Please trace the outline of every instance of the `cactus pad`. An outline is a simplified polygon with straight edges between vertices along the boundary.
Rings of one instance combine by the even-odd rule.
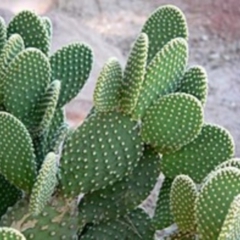
[[[161,187],[159,196],[157,202],[155,213],[153,220],[153,225],[154,223],[155,228],[160,230],[170,226],[170,225],[174,223],[174,222],[170,207],[170,193],[173,180],[171,179],[165,178],[163,182]]]
[[[192,95],[196,97],[202,104],[203,105],[205,104],[207,97],[207,75],[205,69],[200,66],[196,66],[189,68],[185,73],[182,80],[181,81],[179,89],[178,87],[178,92],[184,92]]]
[[[142,31],[148,35],[149,39],[149,44],[148,63],[154,58],[155,54],[163,48],[166,43],[175,38],[179,37],[183,38],[187,40],[188,36],[188,32],[186,20],[184,15],[179,8],[171,5],[166,5],[161,7],[160,7],[154,12],[152,14],[148,19],[144,25]]]
[[[240,194],[240,180],[239,182],[240,174],[240,170],[236,168],[232,167],[225,167],[227,168],[220,169],[210,174],[210,175],[203,185],[197,198],[196,205],[196,212],[197,228],[199,235],[199,239],[209,240],[218,239],[222,226],[227,215],[231,204],[236,196]]]
[[[0,18],[0,55],[1,53],[3,48],[6,42],[7,36],[7,34],[6,25],[4,20],[1,16]]]
[[[30,192],[36,177],[36,167],[35,156],[33,150],[32,142],[28,132],[23,124],[16,118],[10,114],[4,112],[0,112],[0,167],[0,172],[6,177],[8,181],[12,183],[21,189]]]
[[[155,147],[162,153],[171,152],[175,151],[179,149],[193,140],[200,132],[202,127],[203,121],[203,111],[200,102],[194,97],[190,95],[183,93],[173,93],[165,96],[161,98],[152,106],[148,110],[143,120],[142,129],[141,135],[143,140],[148,143]]]
[[[235,167],[239,169],[240,169],[240,158],[233,158],[231,159],[226,161],[220,164],[215,168],[216,170],[221,168],[230,167]]]
[[[53,80],[61,80],[61,90],[59,99],[58,104],[58,108],[62,107],[76,96],[83,86],[88,78],[91,70],[93,58],[91,49],[85,44],[75,43],[64,47],[59,50],[53,55],[51,56],[50,61],[52,69],[52,76]]]
[[[4,77],[7,72],[9,65],[16,55],[24,49],[24,44],[22,39],[20,35],[16,34],[13,34],[8,40],[4,46],[1,51],[0,60],[0,101],[2,104],[4,95],[3,96],[4,90]]]
[[[21,234],[22,233],[12,228],[2,227],[0,227],[0,239],[3,240],[26,240],[26,238]]]
[[[13,185],[7,181],[3,175],[0,175],[0,218],[6,212],[7,208],[13,205],[21,198],[22,194],[22,192]]]
[[[224,221],[218,240],[236,240],[239,238],[240,234],[240,195],[237,195],[234,199],[229,208],[228,213]]]
[[[48,41],[49,48],[51,47],[52,33],[53,29],[52,31],[52,24],[51,20],[47,17],[42,17],[42,22],[44,26],[47,33]]]
[[[196,186],[192,180],[191,178],[186,175],[178,175],[174,180],[171,188],[170,197],[170,201],[171,211],[173,215],[175,221],[177,225],[179,230],[183,232],[188,232],[194,231],[196,227],[195,218],[195,209],[194,209],[197,196],[197,190]]]
[[[52,195],[57,184],[57,169],[58,171],[56,155],[53,153],[49,153],[46,157],[39,172],[39,174],[35,183],[34,184],[31,195],[30,202],[30,211],[33,215],[37,215],[42,212],[46,204],[50,199]]]
[[[136,127],[136,123],[120,113],[114,112],[107,113],[98,113],[90,117],[74,132],[67,138],[63,147],[61,162],[62,177],[61,182],[63,186],[64,193],[67,195],[76,196],[80,193],[85,193],[94,191],[113,183],[128,175],[138,163],[142,154],[142,144],[138,129]]]
[[[3,217],[1,221],[1,226],[11,226],[16,229],[20,231],[25,235],[28,240],[34,239],[35,240],[40,240],[47,239],[51,240],[70,239],[76,239],[77,227],[77,217],[72,213],[73,209],[60,199],[56,200],[51,202],[51,205],[46,205],[43,212],[37,216],[31,216],[28,212],[28,204],[26,200],[19,201],[16,205],[9,209],[7,213]]]
[[[120,218],[112,221],[100,223],[99,225],[87,225],[84,231],[80,233],[79,240],[89,240],[96,239],[113,240],[111,239],[120,240],[142,240],[140,239],[148,240],[152,240],[154,235],[154,230],[152,227],[150,219],[142,209],[137,209],[130,213]]]
[[[40,100],[42,95],[47,87],[50,80],[50,66],[48,60],[45,55],[36,49],[30,48],[19,53],[11,63],[8,69],[8,73],[4,80],[4,104],[7,110],[15,116],[20,120],[28,127],[31,123],[33,119],[32,113],[35,109],[36,105]]]
[[[120,96],[120,92],[122,80],[122,71],[121,66],[118,61],[114,58],[110,58],[104,66],[97,81],[94,93],[94,105],[96,110],[102,112],[106,112],[111,111],[117,108],[118,108],[119,104]]]
[[[144,115],[146,110],[151,106],[151,104],[161,96],[173,92],[177,90],[178,84],[184,73],[188,57],[188,48],[187,43],[184,39],[180,38],[176,38],[167,43],[160,52],[158,52],[147,68],[146,71],[144,82],[141,89],[136,107],[133,112],[134,119],[139,119]]]
[[[122,85],[121,108],[124,112],[130,114],[136,105],[144,79],[145,75],[146,64],[148,49],[148,36],[144,33],[142,33],[138,38],[135,43],[129,55],[128,61],[125,68]]]
[[[60,85],[61,85],[60,81],[56,80],[50,84],[45,93],[37,104],[36,108],[34,112],[34,122],[33,120],[34,125],[30,131],[32,135],[40,135],[47,131],[50,125],[55,112],[59,96],[60,90]]]
[[[229,159],[233,156],[234,152],[234,145],[233,140],[231,136],[228,131],[221,127],[214,125],[208,124],[204,124],[201,132],[195,140],[178,151],[170,154],[164,154],[161,163],[161,169],[166,176],[173,178],[180,174],[185,174],[190,176],[195,182],[200,183],[206,176],[209,172],[213,170],[219,164]]]
[[[144,200],[149,195],[155,184],[160,172],[159,167],[160,158],[158,154],[154,152],[151,148],[147,147],[144,151],[143,155],[137,167],[133,170],[132,174],[120,181],[114,184],[103,189],[101,189],[92,193],[86,194],[79,204],[79,218],[81,222],[88,223],[90,222],[96,224],[102,221],[107,221],[111,219],[122,216],[130,212]]]
[[[34,13],[26,10],[21,12],[12,19],[9,24],[7,30],[8,37],[9,37],[13,34],[17,33],[23,38],[26,48],[31,47],[37,48],[38,49],[42,51],[43,53],[48,54],[50,47],[49,42],[48,33],[43,23],[41,18]]]
[[[61,109],[56,109],[47,133],[46,133],[47,135],[44,143],[46,152],[47,153],[54,150],[51,148],[54,147],[55,143],[54,142],[56,139],[56,135],[58,131],[65,123],[65,113],[64,109],[59,108]]]

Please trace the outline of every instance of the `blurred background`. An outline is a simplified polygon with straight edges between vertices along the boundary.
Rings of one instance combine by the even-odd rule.
[[[240,154],[240,7],[239,0],[170,0],[168,1],[158,0],[49,0],[0,0],[0,15],[9,21],[13,15],[24,9],[34,10],[38,14],[49,16],[53,23],[53,37],[52,52],[66,44],[77,41],[82,41],[88,43],[93,49],[95,56],[94,68],[89,81],[77,98],[67,105],[67,111],[68,120],[72,126],[78,126],[91,107],[92,103],[92,94],[97,76],[104,63],[108,58],[113,56],[117,57],[123,66],[132,43],[139,32],[148,15],[157,7],[164,4],[174,4],[182,9],[186,16],[189,25],[190,39],[190,65],[199,64],[206,68],[209,80],[209,94],[206,109],[205,118],[207,122],[212,122],[220,124],[229,130],[234,137],[236,144],[236,148],[237,154]]]

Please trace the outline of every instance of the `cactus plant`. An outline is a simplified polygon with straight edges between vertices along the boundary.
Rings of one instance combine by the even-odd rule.
[[[165,239],[202,239],[237,240],[239,235],[239,182],[240,172],[238,159],[232,159],[234,152],[234,144],[230,133],[221,127],[204,122],[204,106],[207,96],[207,75],[201,66],[188,67],[188,30],[185,17],[179,9],[169,4],[157,9],[147,20],[130,51],[126,66],[123,70],[117,59],[111,58],[103,67],[97,80],[94,96],[94,106],[82,124],[75,129],[70,129],[66,122],[64,106],[76,96],[88,79],[92,65],[93,56],[91,48],[84,43],[75,43],[65,46],[50,56],[52,25],[48,17],[40,17],[30,11],[24,11],[15,16],[7,26],[0,18],[0,134],[0,239],[48,239],[55,240],[62,239],[95,240],[114,239],[154,239],[154,232],[176,224],[176,232],[167,235]],[[161,171],[165,175],[153,220],[138,206],[150,194]]]

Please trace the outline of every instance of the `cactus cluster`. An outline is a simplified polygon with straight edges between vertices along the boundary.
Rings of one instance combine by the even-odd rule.
[[[46,17],[41,17],[29,11],[23,11],[13,18],[8,25],[0,18],[0,214],[0,239],[6,240],[43,239],[55,240],[64,239],[92,240],[133,239],[154,239],[155,231],[166,228],[175,223],[178,230],[164,238],[169,239],[238,240],[240,233],[239,222],[240,200],[240,159],[233,159],[234,145],[231,135],[224,128],[204,122],[204,106],[207,96],[207,78],[205,70],[200,66],[188,66],[188,30],[186,20],[182,12],[174,6],[167,5],[157,9],[149,17],[132,47],[125,68],[121,66],[117,59],[112,58],[107,61],[99,75],[94,93],[94,107],[81,125],[75,129],[70,129],[65,121],[64,106],[78,94],[88,78],[92,67],[93,55],[89,46],[83,43],[74,43],[62,48],[51,56],[50,51],[52,30],[51,21]],[[161,188],[154,217],[150,218],[139,206],[151,192],[161,172],[165,178]]]

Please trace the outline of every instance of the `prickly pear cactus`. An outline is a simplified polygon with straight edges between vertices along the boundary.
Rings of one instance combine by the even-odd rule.
[[[24,11],[16,15],[8,25],[0,18],[0,209],[0,240],[40,240],[44,239],[113,240],[154,239],[155,230],[163,230],[163,239],[238,240],[240,235],[239,220],[240,168],[239,159],[234,158],[234,144],[230,133],[222,127],[204,122],[204,107],[207,97],[207,75],[202,66],[188,66],[188,30],[184,14],[176,7],[167,5],[157,9],[147,20],[133,45],[124,69],[116,58],[111,58],[103,67],[97,80],[93,98],[94,106],[82,124],[71,130],[66,121],[64,106],[77,95],[89,77],[93,62],[93,54],[91,48],[84,43],[73,43],[60,49],[50,57],[50,48],[53,29],[50,18],[38,16],[30,11]],[[160,173],[164,174],[164,181],[161,188],[154,217],[150,218],[139,206],[152,191]]]

